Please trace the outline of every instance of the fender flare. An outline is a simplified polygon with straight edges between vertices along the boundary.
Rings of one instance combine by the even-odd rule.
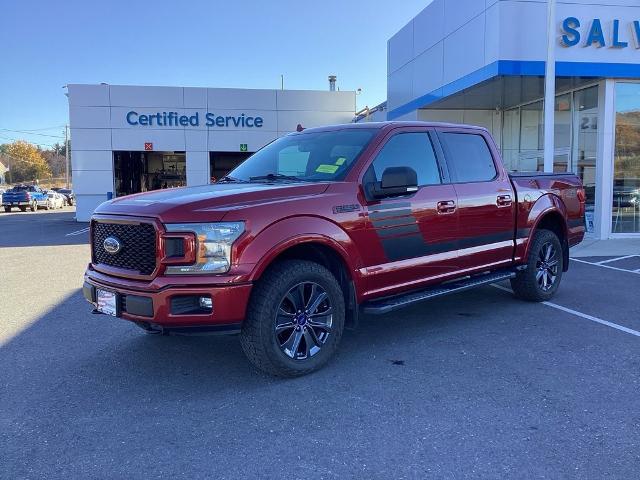
[[[306,243],[314,243],[324,245],[337,253],[347,267],[347,276],[353,279],[357,270],[357,265],[361,265],[361,258],[355,243],[344,229],[329,220],[319,217],[305,215],[290,217],[275,222],[258,233],[242,255],[257,259],[249,277],[249,282],[258,280],[271,263],[281,254],[288,249]],[[300,225],[304,226],[305,231],[300,232]],[[268,245],[268,248],[263,248],[262,245]]]
[[[550,193],[546,193],[537,199],[529,212],[527,223],[527,227],[529,230],[529,234],[523,258],[528,258],[529,252],[529,248],[532,242],[535,233],[541,221],[551,213],[558,213],[562,219],[562,228],[564,232],[564,241],[562,245],[564,256],[568,257],[568,246],[567,241],[568,235],[567,214],[565,205],[557,195]],[[565,259],[565,268],[567,265],[566,258]]]

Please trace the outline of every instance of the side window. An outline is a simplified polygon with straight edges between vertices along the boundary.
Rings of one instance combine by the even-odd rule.
[[[415,133],[401,133],[391,137],[386,143],[376,157],[365,177],[379,182],[385,169],[391,167],[410,167],[416,171],[419,186],[442,183],[434,150],[427,132],[417,132]]]
[[[490,181],[496,177],[497,173],[490,150],[483,136],[475,134],[455,133],[445,133],[440,134],[446,154],[448,164],[454,179],[457,183]]]

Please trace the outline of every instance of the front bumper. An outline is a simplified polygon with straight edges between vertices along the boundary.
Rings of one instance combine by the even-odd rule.
[[[96,290],[100,289],[116,293],[116,316],[156,330],[229,330],[233,331],[238,330],[245,317],[248,302],[252,286],[250,283],[236,284],[220,284],[188,286],[168,285],[160,289],[148,290],[133,288],[125,283],[118,285],[118,279],[110,277],[108,283],[96,279],[89,269],[84,277],[83,294],[87,300],[96,307]],[[213,309],[208,313],[180,313],[176,311],[176,298],[197,297],[202,296],[211,297]]]

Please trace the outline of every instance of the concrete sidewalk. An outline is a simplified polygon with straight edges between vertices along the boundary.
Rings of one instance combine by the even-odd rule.
[[[570,256],[574,258],[600,256],[615,256],[640,255],[640,238],[625,238],[601,240],[586,238],[584,241],[570,250]]]

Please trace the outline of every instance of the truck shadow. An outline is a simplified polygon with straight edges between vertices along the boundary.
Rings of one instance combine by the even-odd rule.
[[[450,331],[449,340],[455,343],[456,332],[475,323],[482,323],[482,313],[473,311],[474,307],[461,308],[459,301],[451,298],[430,301],[428,308],[418,305],[398,313],[378,317],[364,316],[357,331],[345,331],[337,357],[323,369],[313,375],[291,380],[279,379],[264,375],[253,368],[244,356],[237,336],[167,336],[149,335],[130,322],[104,315],[92,314],[80,291],[77,291],[0,347],[0,384],[16,386],[16,392],[8,391],[3,394],[11,396],[27,388],[55,398],[57,386],[72,379],[64,393],[65,397],[105,405],[110,399],[116,403],[155,398],[164,404],[184,397],[224,401],[225,394],[243,391],[247,393],[274,384],[311,384],[319,378],[351,377],[389,360],[408,360],[401,357],[407,346],[415,347],[417,343],[434,341],[434,334]],[[485,307],[499,302],[502,292],[495,291],[492,299],[484,299]]]
[[[258,373],[243,356],[237,336],[177,337],[150,336],[129,322],[103,315],[92,315],[80,291],[76,291],[0,347],[0,396],[2,400],[0,446],[12,478],[27,477],[26,472],[47,472],[48,478],[84,477],[96,465],[104,478],[124,478],[128,462],[112,462],[113,457],[132,459],[141,470],[158,468],[158,453],[171,449],[170,464],[181,465],[193,461],[193,452],[203,455],[213,447],[216,457],[210,468],[224,468],[225,461],[244,445],[241,440],[260,435],[262,439],[298,418],[304,418],[303,428],[318,430],[314,414],[321,425],[342,425],[346,416],[371,415],[380,418],[397,409],[398,395],[391,386],[403,383],[413,385],[421,392],[440,387],[470,368],[458,351],[481,329],[490,333],[500,325],[487,328],[486,315],[506,294],[491,288],[465,294],[466,299],[441,299],[388,316],[363,318],[359,330],[346,332],[337,356],[327,367],[311,375],[286,381]],[[472,306],[480,297],[485,299],[484,306]],[[50,458],[62,459],[52,466]],[[445,353],[446,360],[433,357]]]

